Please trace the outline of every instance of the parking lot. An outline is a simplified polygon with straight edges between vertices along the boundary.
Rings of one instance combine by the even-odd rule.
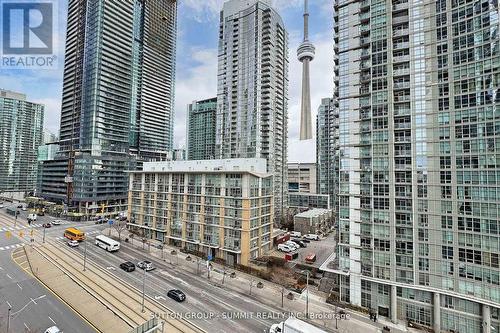
[[[324,261],[335,251],[335,235],[333,232],[326,237],[318,241],[311,241],[305,244],[308,246],[305,248],[300,248],[295,252],[298,252],[298,257],[290,262],[297,263],[306,264],[304,260],[311,253],[316,253],[316,261],[312,264],[308,265],[319,268]],[[271,255],[284,258],[285,253],[276,249],[271,252]]]

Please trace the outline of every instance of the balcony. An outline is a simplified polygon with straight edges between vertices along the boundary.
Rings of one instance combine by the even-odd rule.
[[[409,42],[397,42],[399,43],[394,43],[393,49],[405,49],[409,48]]]
[[[399,37],[404,36],[409,34],[409,29],[397,29],[399,30],[394,30],[393,33],[393,37]]]
[[[394,82],[394,89],[406,89],[410,88],[410,82]]]
[[[410,74],[410,69],[408,68],[403,68],[399,69],[395,69],[393,72],[394,77],[395,76],[399,76],[408,75]]]
[[[395,63],[402,62],[406,62],[410,61],[410,56],[408,55],[404,55],[400,56],[394,56],[393,58],[393,62]]]
[[[393,17],[392,21],[394,25],[395,24],[398,24],[405,23],[409,21],[409,16],[402,16],[400,17]]]
[[[394,112],[395,116],[401,116],[410,115],[411,111],[410,107],[395,107]]]
[[[402,102],[409,102],[410,100],[410,95],[398,95],[394,96],[394,101],[395,103]]]
[[[395,11],[404,10],[409,8],[408,2],[406,0],[405,2],[395,3],[394,3],[392,8],[394,12]]]

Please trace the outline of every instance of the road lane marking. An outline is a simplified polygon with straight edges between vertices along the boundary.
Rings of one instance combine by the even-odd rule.
[[[7,277],[12,280],[12,277],[8,274],[6,274]]]
[[[29,328],[26,323],[23,322],[24,325],[27,330],[29,331]]]
[[[22,288],[18,282],[17,285],[18,286],[21,291],[22,289]]]
[[[12,306],[7,300],[6,302],[10,309],[11,307],[12,309]]]
[[[47,317],[51,320],[54,325],[56,325],[56,322],[49,316]]]
[[[32,302],[36,305],[37,305],[36,301],[32,298],[30,298]]]

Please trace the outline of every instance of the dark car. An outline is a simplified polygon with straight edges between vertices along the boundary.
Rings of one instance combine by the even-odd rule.
[[[304,243],[308,243],[312,242],[308,239],[303,238],[303,239],[300,240]]]
[[[307,247],[306,243],[302,240],[300,239],[294,238],[293,237],[292,242],[296,243],[301,247]]]
[[[173,290],[168,291],[167,296],[177,301],[177,302],[181,302],[185,301],[186,297],[186,296],[181,290],[177,290],[173,289]]]
[[[22,209],[23,207],[23,205],[18,205],[17,208]]]
[[[120,268],[127,272],[131,272],[135,270],[135,266],[134,263],[128,261],[120,264]]]
[[[47,223],[42,225],[44,226],[42,227],[47,228],[51,228],[51,224],[49,223]]]

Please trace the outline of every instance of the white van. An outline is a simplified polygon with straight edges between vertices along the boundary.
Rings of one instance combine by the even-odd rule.
[[[37,215],[33,213],[30,214],[29,213],[27,219],[33,221],[34,223],[37,219]]]
[[[46,329],[44,333],[63,333],[63,331],[61,331],[57,326],[53,326],[51,327],[47,329]]]
[[[293,250],[293,249],[287,245],[285,244],[279,244],[278,246],[278,250],[286,253],[294,251]]]
[[[309,240],[312,240],[319,241],[320,239],[319,235],[315,234],[307,234],[302,237]]]
[[[301,232],[295,231],[291,231],[290,234],[291,237],[299,237],[299,239],[302,235]]]

